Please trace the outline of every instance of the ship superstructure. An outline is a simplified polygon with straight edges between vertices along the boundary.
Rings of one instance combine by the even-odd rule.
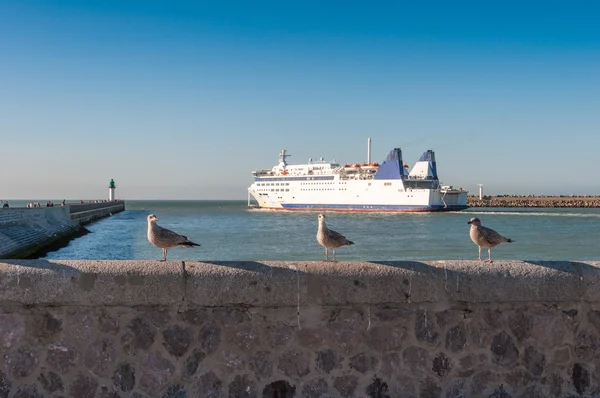
[[[253,170],[254,182],[248,189],[249,194],[256,199],[260,208],[283,210],[323,210],[336,211],[411,212],[452,211],[467,209],[467,191],[460,188],[456,189],[451,186],[442,186],[438,178],[435,154],[432,150],[426,150],[410,171],[402,158],[402,151],[399,147],[391,150],[383,163],[370,162],[370,140],[369,138],[368,162],[342,165],[334,161],[326,161],[322,158],[316,161],[310,160],[307,164],[291,165],[286,162],[289,155],[285,149],[280,152],[278,164],[269,170]]]

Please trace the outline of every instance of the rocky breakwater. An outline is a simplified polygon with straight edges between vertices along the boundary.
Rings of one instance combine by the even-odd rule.
[[[600,208],[600,197],[594,196],[512,196],[504,195],[502,196],[485,196],[481,200],[476,196],[469,196],[467,201],[468,207],[512,207],[535,208]]]
[[[335,397],[592,396],[600,393],[600,263],[506,261],[488,265],[475,261],[325,263],[321,262],[234,262],[72,261],[13,260],[0,262],[0,397],[60,396],[83,397]]]

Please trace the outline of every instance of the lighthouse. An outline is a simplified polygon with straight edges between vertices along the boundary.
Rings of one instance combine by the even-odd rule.
[[[114,179],[111,179],[109,185],[109,196],[108,200],[110,201],[114,201],[115,199],[115,188],[116,188],[115,184]]]

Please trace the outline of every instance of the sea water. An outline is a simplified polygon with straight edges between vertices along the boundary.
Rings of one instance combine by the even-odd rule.
[[[492,259],[555,260],[600,260],[600,209],[570,209],[476,208],[459,212],[437,213],[359,213],[325,212],[328,227],[344,235],[356,245],[342,247],[337,250],[337,260],[346,261],[477,259],[477,246],[470,241],[468,220],[472,217],[479,217],[484,225],[515,241],[492,248]],[[148,243],[146,215],[153,213],[159,218],[158,224],[184,235],[203,246],[192,248],[175,248],[168,251],[168,260],[224,261],[229,260],[323,260],[326,252],[316,241],[318,212],[270,211],[248,208],[245,201],[126,201],[126,211],[87,225],[90,233],[72,241],[64,248],[45,254],[46,259],[161,259],[162,251]],[[487,250],[483,250],[482,257],[487,258]]]

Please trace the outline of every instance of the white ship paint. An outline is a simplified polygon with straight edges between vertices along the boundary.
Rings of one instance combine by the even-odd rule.
[[[316,161],[309,160],[307,164],[291,165],[286,162],[289,155],[285,149],[280,152],[278,164],[269,170],[253,170],[254,182],[248,189],[249,194],[257,200],[259,208],[281,210],[357,211],[374,212],[422,212],[463,210],[467,208],[467,191],[460,188],[456,189],[451,186],[442,186],[438,177],[434,151],[427,150],[408,173],[408,166],[402,161],[402,152],[400,148],[394,148],[383,163],[368,163],[348,165],[341,165],[333,161],[320,160]],[[369,160],[371,147],[369,138],[368,150]]]

